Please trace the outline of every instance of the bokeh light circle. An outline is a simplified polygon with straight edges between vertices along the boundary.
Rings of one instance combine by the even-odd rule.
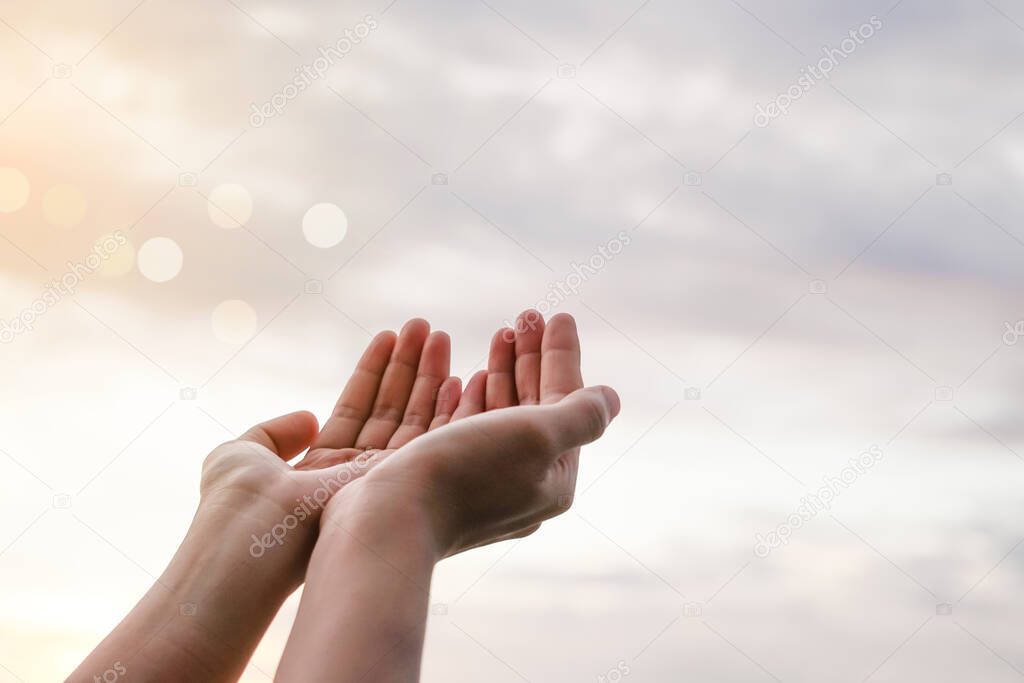
[[[85,218],[88,208],[88,201],[82,190],[75,185],[67,184],[58,184],[47,190],[43,197],[43,214],[49,224],[63,228],[69,228],[78,224]]]
[[[209,215],[214,224],[226,229],[235,229],[247,224],[253,213],[253,203],[252,196],[246,188],[238,184],[223,184],[213,189],[209,195],[208,208]]]
[[[121,277],[129,273],[136,265],[136,250],[130,241],[122,234],[109,233],[99,236],[94,246],[94,253],[102,254],[103,260],[99,267],[98,272],[101,276],[111,278]]]
[[[348,228],[348,220],[343,210],[335,204],[329,203],[319,203],[310,208],[303,217],[303,231],[305,238],[311,245],[323,249],[334,247],[345,238]]]
[[[18,169],[6,167],[0,169],[0,213],[11,213],[24,207],[28,201],[31,190],[28,178]]]
[[[183,251],[175,241],[166,237],[155,237],[145,242],[139,250],[137,260],[140,273],[146,278],[157,283],[163,283],[172,280],[180,273],[183,263]]]
[[[254,336],[258,327],[258,316],[254,309],[247,303],[241,300],[226,300],[219,304],[212,313],[212,327],[215,338],[225,343],[236,345],[244,343]]]

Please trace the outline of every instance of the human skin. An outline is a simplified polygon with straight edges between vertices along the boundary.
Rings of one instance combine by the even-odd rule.
[[[476,546],[533,533],[543,521],[564,512],[572,502],[581,445],[596,440],[619,411],[619,397],[608,387],[581,388],[580,349],[574,320],[568,315],[555,316],[546,327],[535,312],[526,312],[517,322],[515,334],[500,330],[492,342],[484,401],[464,401],[457,412],[459,419],[400,448],[363,477],[331,499],[321,520],[321,533],[309,564],[305,592],[275,680],[282,683],[331,681],[342,683],[369,680],[385,683],[408,683],[418,681],[433,568],[443,558]]]
[[[425,320],[412,320],[396,335],[392,332],[379,333],[365,351],[330,417],[321,430],[311,412],[296,412],[266,422],[214,450],[203,464],[200,504],[185,539],[161,577],[113,632],[88,656],[68,680],[90,683],[111,669],[119,674],[117,681],[234,681],[240,676],[258,642],[286,598],[303,582],[327,494],[333,495],[351,485],[398,448],[447,423],[460,402],[460,380],[450,376],[450,342],[446,333],[432,332]],[[309,448],[304,458],[293,467],[287,462]],[[477,379],[481,396],[484,378]]]

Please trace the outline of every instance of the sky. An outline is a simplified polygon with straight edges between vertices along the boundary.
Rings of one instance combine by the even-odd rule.
[[[584,450],[576,507],[532,537],[446,559],[436,571],[422,680],[463,681],[1013,681],[1024,675],[1021,626],[1024,338],[1024,100],[1018,84],[1024,52],[1024,9],[1007,0],[675,1],[350,0],[346,2],[0,0],[0,587],[0,683],[61,680],[126,613],[172,557],[198,501],[199,466],[211,448],[266,417],[307,408],[324,418],[371,334],[420,316],[454,337],[453,371],[465,377],[482,366],[491,334],[526,307],[575,315],[583,343],[585,380],[617,388],[624,412],[601,442]],[[298,602],[287,602],[245,673],[245,681],[270,681]]]

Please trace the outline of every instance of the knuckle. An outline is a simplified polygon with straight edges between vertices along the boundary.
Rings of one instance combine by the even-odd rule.
[[[204,458],[201,468],[201,472],[205,475],[208,475],[216,469],[218,462],[218,449],[215,449]]]
[[[542,517],[546,520],[560,516],[570,510],[574,501],[574,493],[569,492],[557,496],[553,496],[549,493],[545,497],[542,506]]]
[[[402,426],[406,426],[424,428],[430,423],[432,416],[421,411],[411,410],[406,413],[402,421]]]
[[[370,419],[380,421],[387,422],[400,423],[403,416],[402,409],[397,406],[385,404],[380,404],[374,408]]]
[[[219,466],[227,460],[229,460],[237,448],[238,441],[227,441],[214,448],[205,458],[202,465],[203,471],[215,468]]]
[[[537,532],[541,527],[540,523],[530,527],[529,527],[514,535],[513,538],[520,539],[525,538],[531,536]]]
[[[367,410],[347,405],[343,405],[337,407],[334,413],[333,417],[337,419],[359,421],[365,421],[368,413]]]
[[[580,417],[583,422],[586,434],[593,439],[600,438],[605,430],[607,423],[604,407],[595,400],[591,399],[585,402]]]

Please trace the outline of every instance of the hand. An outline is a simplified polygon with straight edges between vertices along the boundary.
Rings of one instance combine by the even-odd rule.
[[[530,311],[521,315],[514,330],[500,330],[493,339],[482,408],[470,389],[450,424],[403,447],[369,473],[358,485],[329,503],[323,522],[328,525],[347,515],[373,514],[375,509],[392,511],[402,507],[399,517],[406,516],[407,506],[413,506],[427,518],[441,555],[449,555],[484,544],[533,532],[541,522],[568,509],[574,495],[580,446],[598,438],[619,410],[619,397],[608,387],[581,389],[579,341],[572,316],[556,315],[545,328],[540,315]]]
[[[431,332],[427,321],[413,320],[406,324],[399,335],[383,331],[370,342],[324,428],[318,432],[316,418],[308,412],[292,413],[256,426],[237,439],[215,449],[204,463],[201,485],[201,507],[224,507],[245,510],[251,530],[250,554],[258,558],[272,552],[288,555],[292,587],[300,585],[324,505],[337,491],[365,474],[393,451],[426,432],[447,424],[460,401],[461,389],[459,378],[450,377],[450,340],[444,332]],[[293,467],[286,462],[309,447],[308,453]]]
[[[188,680],[221,681],[236,680],[283,601],[303,580],[322,509],[331,494],[363,475],[381,458],[373,449],[394,449],[447,422],[459,401],[459,380],[449,377],[450,341],[443,332],[430,333],[427,322],[413,319],[398,334],[382,332],[369,345],[324,429],[318,432],[315,416],[302,411],[268,421],[214,450],[203,465],[200,506],[188,534],[166,570],[135,608],[68,680],[87,682],[116,662],[124,666],[133,680],[173,681]],[[286,461],[311,446],[305,458],[293,468]]]
[[[521,316],[514,332],[502,329],[493,339],[487,372],[478,373],[468,385],[450,423],[401,446],[364,476],[331,499],[321,520],[321,531],[309,565],[306,588],[275,680],[282,682],[418,681],[432,573],[438,559],[472,547],[531,532],[544,520],[566,510],[573,496],[580,446],[598,438],[619,410],[619,398],[609,387],[581,389],[579,344],[573,319],[565,315],[555,316],[545,330],[541,316],[529,311]]]

